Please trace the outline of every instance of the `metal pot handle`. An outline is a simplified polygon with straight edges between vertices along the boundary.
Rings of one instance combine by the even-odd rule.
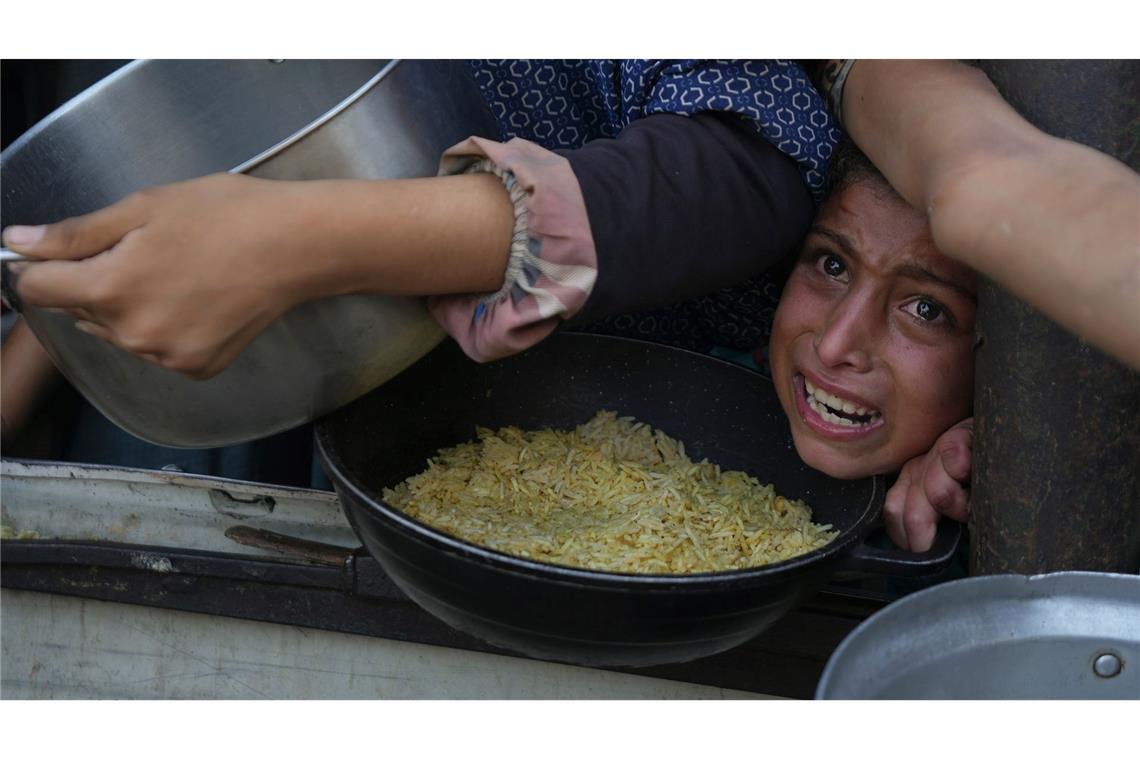
[[[857,546],[848,554],[843,564],[843,570],[848,572],[882,574],[901,576],[915,576],[936,574],[949,566],[958,548],[963,530],[962,523],[943,518],[938,524],[932,548],[925,552],[917,553],[895,548],[885,549],[874,547],[864,543]]]

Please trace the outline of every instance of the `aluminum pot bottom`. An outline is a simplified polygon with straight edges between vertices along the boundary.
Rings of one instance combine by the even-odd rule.
[[[1061,572],[1037,576],[1007,575],[976,577],[950,582],[911,595],[888,606],[865,621],[843,641],[831,657],[818,686],[817,699],[1140,699],[1140,576],[1083,572]]]

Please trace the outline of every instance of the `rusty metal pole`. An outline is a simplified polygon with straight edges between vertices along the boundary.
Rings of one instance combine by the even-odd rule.
[[[987,280],[980,287],[977,325],[984,342],[978,350],[975,392],[975,436],[970,555],[971,574],[1020,573],[1078,570],[1136,573],[1140,567],[1140,375],[1078,339]],[[1031,122],[1050,134],[1085,143],[1140,170],[1140,61],[1021,61],[999,60],[979,64],[1010,103]]]

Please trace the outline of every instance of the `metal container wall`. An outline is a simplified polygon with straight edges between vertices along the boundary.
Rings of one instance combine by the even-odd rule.
[[[128,65],[60,108],[5,150],[0,159],[3,225],[47,223],[106,206],[141,188],[226,170],[272,179],[391,178],[434,175],[441,151],[471,135],[497,137],[497,126],[464,64],[458,61],[353,61],[138,61]],[[417,298],[380,296],[343,296],[299,305],[260,334],[225,372],[199,382],[146,362],[75,329],[71,318],[29,307],[20,310],[63,374],[112,421],[138,437],[167,446],[210,447],[250,440],[302,424],[348,402],[389,379],[434,347],[444,335]]]

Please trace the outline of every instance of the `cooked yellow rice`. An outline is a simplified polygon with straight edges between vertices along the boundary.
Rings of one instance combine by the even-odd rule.
[[[824,546],[838,534],[829,525],[812,524],[810,507],[800,501],[788,500],[744,472],[722,471],[716,464],[691,462],[682,443],[647,425],[604,410],[572,432],[554,431],[524,432],[516,428],[477,429],[478,441],[445,449],[429,461],[427,470],[384,492],[385,500],[414,518],[452,535],[508,554],[556,564],[617,572],[679,574],[749,568],[789,558]]]

